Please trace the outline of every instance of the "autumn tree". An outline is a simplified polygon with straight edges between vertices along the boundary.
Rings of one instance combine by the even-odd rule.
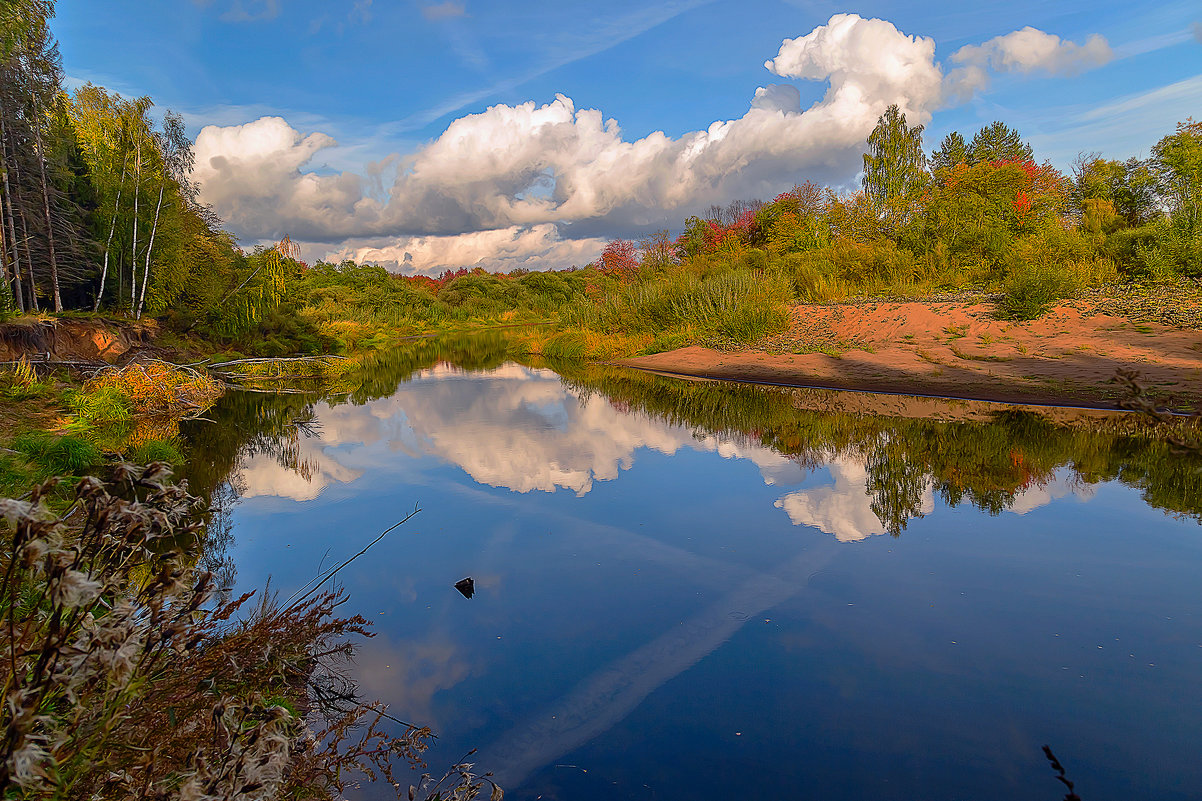
[[[868,138],[868,152],[863,155],[863,187],[866,195],[876,208],[888,231],[896,231],[912,218],[919,196],[928,182],[925,153],[922,144],[923,125],[909,126],[903,114],[895,103],[887,108]]]
[[[610,274],[626,279],[632,278],[638,273],[639,264],[637,247],[633,241],[616,239],[611,241],[606,245],[598,259],[598,264],[602,270]]]

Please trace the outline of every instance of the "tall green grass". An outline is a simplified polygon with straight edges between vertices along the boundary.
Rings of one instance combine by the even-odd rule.
[[[70,435],[63,436],[41,433],[21,434],[12,441],[12,448],[26,456],[29,461],[38,466],[43,476],[58,475],[78,475],[99,464],[103,458],[100,451],[91,441]]]
[[[690,331],[699,336],[714,335],[743,344],[749,344],[784,327],[788,321],[786,306],[790,293],[786,281],[777,274],[758,275],[740,269],[703,278],[682,270],[660,278],[623,285],[601,298],[591,302],[577,304],[564,314],[565,323],[604,333],[650,334],[655,337],[674,331]]]

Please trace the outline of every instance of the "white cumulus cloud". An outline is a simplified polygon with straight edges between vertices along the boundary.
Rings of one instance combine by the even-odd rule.
[[[329,245],[327,252],[415,272],[474,265],[543,268],[584,262],[596,255],[601,241],[675,224],[684,216],[735,198],[769,197],[804,179],[839,185],[854,177],[866,137],[887,105],[897,103],[912,123],[924,123],[950,98],[963,98],[987,84],[988,71],[1044,71],[1060,75],[1100,64],[1111,56],[1106,41],[1094,35],[1079,45],[1029,27],[958,51],[953,58],[959,66],[945,77],[931,38],[907,35],[887,21],[839,13],[803,37],[785,40],[765,68],[782,79],[828,82],[823,98],[803,110],[796,85],[781,82],[757,88],[744,114],[674,138],[659,130],[637,139],[626,138],[618,122],[561,94],[548,103],[500,104],[453,121],[440,136],[399,160],[394,184],[386,188],[360,176],[312,168],[313,159],[335,141],[322,133],[303,134],[278,117],[266,117],[244,125],[203,128],[196,143],[197,173],[203,196],[241,238],[266,241],[287,234],[299,241]]]
[[[203,127],[194,144],[195,164],[193,178],[201,184],[201,199],[212,206],[236,233],[254,239],[278,239],[285,233],[303,239],[353,236],[360,222],[378,213],[378,203],[364,196],[363,178],[348,171],[331,176],[302,171],[319,151],[337,145],[334,139],[322,133],[301,134],[280,117],[264,117],[244,125]]]
[[[555,225],[547,223],[531,226],[510,226],[505,228],[471,232],[450,236],[433,236],[399,237],[389,244],[353,245],[342,248],[330,257],[334,262],[350,258],[358,263],[374,263],[405,274],[438,274],[448,269],[481,267],[494,272],[507,272],[520,268],[530,270],[582,266],[594,260],[605,246],[607,240],[598,238],[563,239]]]
[[[1069,76],[1104,65],[1114,58],[1114,53],[1105,38],[1096,34],[1091,35],[1081,44],[1062,39],[1058,36],[1029,26],[991,39],[980,45],[966,45],[952,55],[951,60],[961,66],[951,71],[947,77],[949,95],[963,97],[988,86],[988,69],[998,72],[1045,73],[1052,75]]]

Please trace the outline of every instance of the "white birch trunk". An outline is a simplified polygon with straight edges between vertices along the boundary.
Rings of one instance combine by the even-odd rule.
[[[117,221],[120,201],[126,176],[127,158],[127,153],[123,163],[121,177],[114,205],[110,226],[110,230],[104,247],[102,273],[93,311],[98,311],[100,306],[108,270],[111,245]]]
[[[147,247],[141,290],[134,319],[140,319],[143,308],[146,292],[149,280],[151,257],[160,213],[162,206],[164,191],[164,185],[161,184],[155,213]]]

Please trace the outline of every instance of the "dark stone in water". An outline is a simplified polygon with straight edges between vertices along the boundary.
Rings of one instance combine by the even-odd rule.
[[[455,583],[454,586],[465,598],[471,599],[474,594],[474,579],[470,576]]]

